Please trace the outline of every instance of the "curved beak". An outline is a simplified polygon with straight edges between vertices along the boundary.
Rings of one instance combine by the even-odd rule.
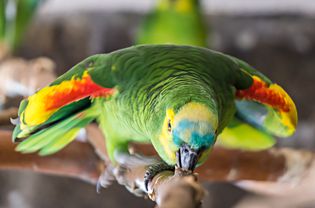
[[[193,171],[194,170],[196,166],[200,155],[200,151],[190,148],[187,144],[183,144],[177,152],[176,154],[177,158],[177,166],[185,170]]]

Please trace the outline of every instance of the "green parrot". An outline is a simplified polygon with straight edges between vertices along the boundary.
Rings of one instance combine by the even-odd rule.
[[[207,28],[203,19],[199,0],[158,0],[156,8],[148,16],[140,28],[137,35],[136,42],[138,44],[165,44],[163,43],[179,44],[207,47],[207,39],[208,33]],[[275,142],[272,135],[267,133],[251,123],[244,122],[244,119],[240,119],[238,114],[236,114],[233,119],[219,136],[216,144],[228,148],[247,150],[253,151],[265,149],[273,145]]]
[[[29,23],[38,7],[44,0],[1,0],[0,3],[0,41],[8,45],[9,48],[14,50],[20,43],[26,29]]]
[[[21,142],[15,150],[25,153],[39,152],[43,156],[55,153],[72,141],[81,128],[96,120],[106,137],[106,145],[108,154],[113,164],[118,165],[118,159],[120,155],[128,154],[128,142],[135,142],[151,143],[162,160],[164,165],[151,164],[153,168],[148,168],[145,178],[146,185],[157,172],[168,169],[172,169],[176,165],[182,169],[192,171],[206,160],[218,136],[233,119],[236,114],[242,122],[249,123],[269,134],[284,137],[290,136],[294,133],[297,123],[297,113],[295,105],[287,93],[278,85],[273,83],[265,76],[241,60],[206,48],[163,44],[164,45],[139,45],[105,54],[94,55],[84,60],[49,85],[22,101],[19,108],[18,119],[14,122],[16,126],[13,133],[13,142]],[[256,142],[256,146],[269,146],[273,144],[267,136],[265,141]],[[240,131],[242,126],[237,125],[236,131]]]
[[[162,44],[169,43],[174,44],[199,46],[203,47],[207,45],[207,31],[205,23],[203,20],[199,0],[158,0],[157,5],[153,12],[149,14],[143,23],[138,32],[136,39],[136,44]]]

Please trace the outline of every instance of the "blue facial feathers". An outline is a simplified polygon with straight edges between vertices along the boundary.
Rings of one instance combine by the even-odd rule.
[[[181,144],[185,143],[187,144],[192,148],[198,149],[204,147],[204,148],[208,148],[214,144],[215,140],[215,132],[212,127],[210,123],[205,121],[191,121],[187,119],[183,119],[185,120],[180,121],[177,126],[175,126],[172,132],[173,136],[174,143],[178,146],[181,146]]]

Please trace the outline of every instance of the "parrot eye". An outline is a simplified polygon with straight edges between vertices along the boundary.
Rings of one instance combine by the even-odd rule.
[[[172,129],[171,122],[169,119],[168,124],[168,132],[171,133]]]

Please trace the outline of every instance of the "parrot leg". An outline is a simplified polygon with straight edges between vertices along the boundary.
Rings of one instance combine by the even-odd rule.
[[[175,170],[175,166],[169,165],[166,163],[162,161],[160,161],[155,163],[151,165],[150,165],[146,171],[144,178],[144,182],[146,190],[147,192],[148,190],[148,185],[157,174],[164,171],[173,171]]]

